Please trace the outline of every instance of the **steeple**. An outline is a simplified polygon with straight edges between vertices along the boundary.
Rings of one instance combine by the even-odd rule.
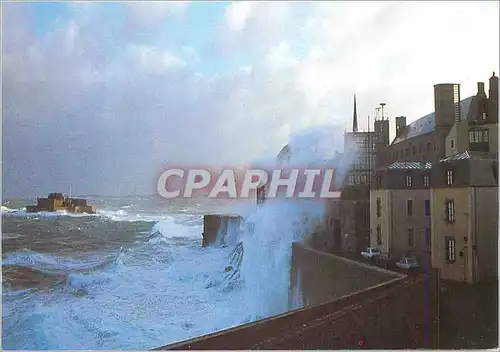
[[[354,93],[354,103],[353,120],[353,132],[358,132],[358,128],[357,113],[356,100],[356,96]]]

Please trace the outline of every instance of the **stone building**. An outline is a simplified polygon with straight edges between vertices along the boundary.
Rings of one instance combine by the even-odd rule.
[[[353,161],[348,173],[346,182],[346,186],[362,186],[371,184],[373,173],[375,169],[377,161],[377,156],[379,151],[384,149],[389,143],[389,119],[383,114],[375,117],[374,126],[374,131],[359,131],[358,126],[356,100],[354,95],[353,128],[352,132],[345,132],[344,137],[344,153],[348,154],[352,157]]]
[[[371,191],[370,221],[370,244],[386,252],[397,255],[402,255],[409,252],[421,257],[427,256],[432,250],[432,265],[441,268],[446,267],[443,278],[467,281],[474,281],[481,276],[480,272],[488,272],[487,265],[470,268],[457,274],[457,269],[443,264],[444,255],[435,251],[443,251],[443,236],[454,239],[453,245],[457,244],[457,239],[449,234],[459,229],[446,222],[443,226],[444,211],[443,204],[448,199],[460,198],[460,210],[453,218],[460,219],[461,229],[468,232],[461,237],[459,245],[463,247],[463,239],[478,236],[476,229],[466,227],[475,219],[470,215],[475,207],[482,207],[474,201],[477,194],[481,194],[484,204],[492,205],[490,210],[498,206],[497,189],[489,191],[485,190],[495,186],[496,179],[489,178],[479,181],[479,175],[474,176],[483,166],[483,173],[488,171],[488,175],[493,175],[491,165],[496,165],[498,150],[498,78],[494,73],[490,80],[489,96],[486,96],[483,83],[479,81],[477,94],[460,102],[460,85],[440,84],[434,86],[435,98],[435,112],[421,118],[407,126],[405,117],[396,117],[396,137],[388,148],[381,152]],[[451,172],[461,176],[460,187],[442,187],[446,179],[443,172]],[[497,216],[489,216],[483,221],[490,231],[496,227],[495,234],[498,234]],[[490,263],[493,254],[483,250],[486,262]],[[443,170],[444,165],[453,165],[452,170]],[[469,220],[463,220],[461,216],[471,216]],[[473,171],[472,166],[477,164],[479,169]],[[471,270],[480,270],[473,275]],[[464,260],[472,257],[467,255]],[[465,194],[471,194],[469,199]]]
[[[472,283],[498,277],[498,175],[497,154],[474,151],[465,151],[442,160],[433,167],[432,174],[431,204],[432,214],[431,224],[432,242],[432,267],[440,269],[441,278],[445,279]]]
[[[381,116],[375,116],[374,131],[358,131],[356,99],[354,96],[353,123],[352,132],[345,132],[344,137],[344,158],[347,154],[352,161],[342,186],[341,198],[328,201],[325,210],[325,238],[324,245],[328,248],[338,252],[347,251],[359,251],[369,245],[370,241],[370,189],[375,169],[379,151],[386,147],[389,143],[389,120],[382,112]]]
[[[413,255],[424,261],[429,260],[431,247],[431,217],[430,184],[431,162],[409,162],[399,161],[392,164],[383,170],[377,172],[374,183],[370,192],[370,245],[379,249],[383,252],[394,256]]]
[[[460,85],[456,84],[436,84],[434,88],[435,111],[407,125],[406,116],[399,116],[395,118],[396,122],[396,136],[389,146],[378,154],[377,166],[382,167],[387,166],[397,161],[427,161],[436,162],[446,156],[446,138],[455,123],[466,119],[473,96],[460,101]]]
[[[453,126],[446,138],[446,156],[457,154],[467,150],[474,151],[492,152],[497,153],[498,147],[498,77],[493,73],[489,80],[489,97],[486,96],[483,82],[478,82],[477,94],[472,98],[469,110],[468,110],[466,119],[460,121]]]

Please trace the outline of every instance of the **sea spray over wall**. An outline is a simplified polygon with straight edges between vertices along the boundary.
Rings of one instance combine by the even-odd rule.
[[[251,316],[246,317],[246,321],[253,320],[282,313],[290,308],[295,309],[301,307],[300,294],[297,287],[291,290],[298,296],[290,299],[295,302],[294,308],[288,307],[292,245],[294,241],[303,242],[305,236],[311,233],[314,222],[322,222],[324,218],[325,200],[304,200],[282,199],[254,207],[245,215],[245,223],[252,225],[242,229],[240,235],[242,245],[235,249],[240,255],[233,255],[231,267],[238,267],[238,275],[230,274],[233,279],[237,277],[242,281],[243,293],[242,303]],[[343,143],[343,138],[339,128],[322,126],[307,131],[292,138],[288,146],[291,152],[291,156],[288,162],[294,165],[325,165],[335,169],[335,184],[341,185],[354,159],[355,151],[349,150],[340,153]],[[235,256],[240,259],[241,263],[234,263]]]

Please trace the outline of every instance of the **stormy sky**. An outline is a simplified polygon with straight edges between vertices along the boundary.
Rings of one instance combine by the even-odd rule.
[[[383,100],[391,117],[405,114],[409,122],[433,111],[433,85],[437,83],[462,83],[462,98],[475,94],[477,81],[486,81],[493,71],[498,71],[499,54],[498,2],[397,2],[253,3],[158,2],[152,3],[7,3],[2,5],[3,48],[2,65],[2,175],[3,197],[42,196],[51,191],[68,192],[70,185],[77,194],[127,195],[133,193],[152,194],[155,188],[157,174],[170,164],[223,163],[246,163],[264,156],[276,155],[291,136],[327,124],[342,126],[332,131],[332,138],[341,138],[342,128],[351,126],[353,93],[357,94],[360,129],[366,129],[367,118]]]

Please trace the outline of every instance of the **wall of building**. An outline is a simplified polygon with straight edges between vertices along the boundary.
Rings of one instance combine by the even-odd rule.
[[[325,211],[325,230],[323,234],[318,237],[319,248],[344,252],[356,252],[369,245],[370,217],[369,210],[370,204],[369,199],[359,198],[361,199],[339,199],[327,201]]]
[[[482,124],[469,124],[469,131],[474,129],[477,128],[483,130],[487,130],[488,132],[488,142],[486,147],[484,151],[488,151],[494,153],[498,153],[498,123],[484,123],[486,124],[480,123]],[[472,143],[469,143],[469,149],[473,150],[474,149]]]
[[[460,188],[456,187],[454,188],[431,188],[431,231],[432,241],[431,245],[432,251],[432,267],[437,268],[441,270],[441,277],[444,279],[460,281],[470,281],[472,277],[472,270],[468,263],[471,256],[466,243],[470,243],[469,236],[470,228],[471,224],[470,217],[471,206],[469,196],[469,187]],[[446,263],[446,257],[445,236],[455,237],[455,255],[456,259],[454,263]],[[446,199],[454,199],[455,203],[455,222],[450,224],[445,222],[445,203]],[[467,252],[463,257],[459,256],[460,251]]]
[[[401,256],[409,252],[419,257],[425,257],[426,253],[430,252],[430,246],[426,246],[426,228],[431,229],[431,215],[425,215],[425,199],[430,200],[430,189],[401,189],[399,190],[391,190],[392,206],[392,215],[393,247],[392,252],[397,255]],[[413,207],[413,212],[410,217],[407,213],[407,201],[412,199]],[[413,245],[409,245],[409,229],[413,229]]]
[[[466,119],[455,124],[451,129],[446,139],[446,156],[450,156],[467,150],[471,150],[471,144],[469,140],[469,131],[475,128],[485,129],[488,130],[488,144],[486,148],[489,152],[496,153],[498,152],[498,123],[492,123],[477,125],[471,124],[471,122]],[[453,141],[453,149],[451,141]]]
[[[377,248],[384,253],[389,253],[391,248],[390,244],[392,240],[392,222],[391,220],[393,216],[392,212],[393,210],[391,199],[391,191],[384,189],[376,190],[378,189],[372,189],[370,193],[370,246]],[[381,243],[378,243],[377,238],[377,226],[380,226],[381,236]],[[377,198],[380,198],[380,205],[381,209],[380,216],[377,215]]]
[[[498,200],[498,187],[474,187],[469,189],[471,199],[473,215],[476,220],[472,225],[472,231],[477,248],[477,279],[480,281],[498,277],[498,213],[499,209]]]
[[[467,120],[463,120],[456,123],[451,129],[446,139],[445,146],[446,144],[446,157],[460,153],[465,151],[469,149],[469,138],[468,136],[469,124]]]
[[[420,135],[391,145],[384,149],[380,154],[382,159],[379,163],[380,166],[386,166],[396,161],[439,161],[445,154],[445,139],[449,129],[443,128],[429,133]]]
[[[431,215],[425,215],[425,200],[430,200],[430,189],[381,189],[371,191],[370,211],[371,211],[370,245],[379,248],[382,252],[397,256],[403,256],[409,252],[426,260],[430,253],[430,244],[426,243],[426,231],[431,230]],[[377,225],[381,225],[382,237],[382,244],[377,244]],[[407,202],[410,198],[413,202],[413,211],[412,216],[408,216],[407,211],[408,206]],[[379,218],[377,215],[377,198],[380,198],[382,211]],[[413,245],[409,245],[409,229],[413,229]]]

